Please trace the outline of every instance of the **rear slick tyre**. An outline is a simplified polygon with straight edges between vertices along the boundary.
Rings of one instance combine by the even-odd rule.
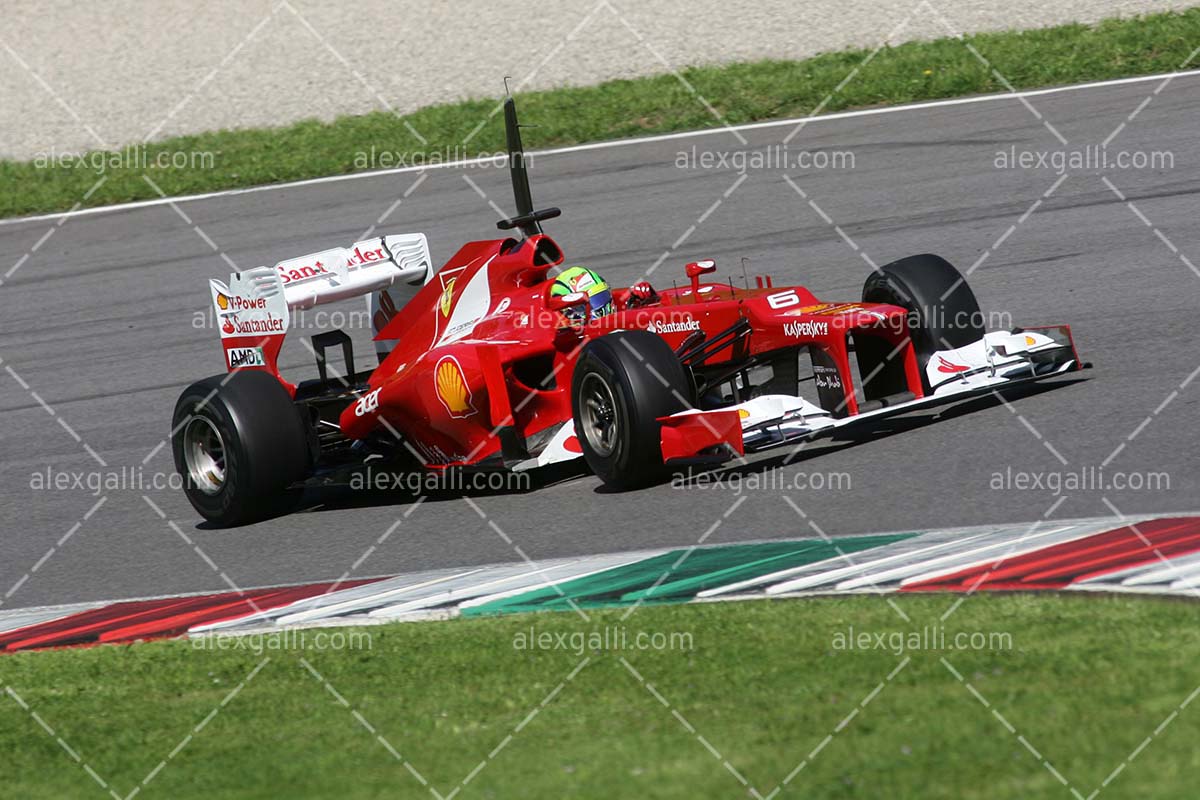
[[[273,375],[259,371],[243,371],[228,375],[213,376],[190,385],[180,396],[173,417],[172,447],[176,468],[184,480],[184,491],[190,503],[207,521],[221,527],[239,526],[282,513],[291,508],[301,493],[288,487],[308,476],[311,461],[307,425],[287,391]]]

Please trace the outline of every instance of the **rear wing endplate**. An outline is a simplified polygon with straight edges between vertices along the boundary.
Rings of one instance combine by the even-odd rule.
[[[334,248],[280,262],[273,267],[264,266],[232,274],[228,284],[210,279],[210,291],[228,370],[243,369],[261,369],[275,375],[285,386],[292,387],[278,375],[277,359],[290,323],[290,311],[383,291],[395,284],[424,284],[434,274],[426,236],[420,233],[378,237],[357,242],[348,248]]]

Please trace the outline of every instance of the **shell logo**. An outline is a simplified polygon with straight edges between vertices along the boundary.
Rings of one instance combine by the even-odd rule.
[[[456,283],[457,277],[449,279],[446,283],[439,302],[440,310],[443,316],[449,316],[452,304],[454,288]]]
[[[743,420],[748,418],[752,415],[749,410],[743,408],[738,410],[739,418]]]
[[[224,294],[218,292],[217,294],[216,301],[219,308],[223,311],[228,310],[230,303],[229,297]]]
[[[1024,338],[1024,341],[1027,346],[1033,346],[1037,344],[1036,340],[1031,336],[1026,335]]]
[[[462,367],[454,356],[445,356],[435,366],[435,387],[437,396],[452,418],[465,418],[477,412],[472,403],[472,396]]]

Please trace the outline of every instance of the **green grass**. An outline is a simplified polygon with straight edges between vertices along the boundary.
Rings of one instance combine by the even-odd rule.
[[[147,177],[169,196],[347,173],[381,165],[367,154],[388,151],[394,163],[423,163],[503,150],[502,115],[496,114],[473,138],[470,133],[496,111],[497,100],[484,99],[425,108],[401,118],[384,112],[341,118],[331,123],[308,121],[277,129],[227,130],[164,140],[144,149],[151,164],[161,154],[200,154],[188,168],[118,168],[100,172],[90,167],[47,166],[38,162],[0,162],[0,217],[158,197]],[[819,107],[824,111],[1004,91],[1005,85],[957,39],[908,43],[883,50],[838,92],[834,89],[863,61],[869,51],[847,50],[798,61],[773,61],[684,69],[683,76],[730,124],[806,115]],[[1200,9],[1085,25],[1076,24],[1022,32],[988,33],[965,38],[1017,89],[1177,70],[1200,42]],[[520,97],[522,119],[539,127],[526,133],[526,146],[537,148],[715,126],[719,122],[676,77],[669,75],[525,94]]]
[[[879,597],[640,608],[626,623],[628,631],[691,632],[693,649],[666,651],[585,651],[590,661],[559,689],[582,659],[575,651],[514,649],[514,637],[526,631],[576,633],[619,624],[619,612],[597,612],[590,624],[571,614],[544,614],[371,628],[370,651],[268,651],[270,661],[222,708],[220,704],[263,659],[251,651],[201,651],[184,641],[0,656],[0,684],[16,694],[0,695],[0,747],[5,795],[26,797],[101,796],[105,793],[55,739],[59,737],[121,796],[127,795],[188,736],[192,737],[139,792],[148,797],[428,797],[432,796],[367,728],[368,724],[444,796],[483,763],[459,794],[463,797],[747,796],[723,760],[765,795],[802,762],[806,763],[778,797],[1063,798],[1071,794],[1018,736],[1086,797],[1138,750],[1101,797],[1194,797],[1200,704],[1189,705],[1162,727],[1200,683],[1200,636],[1194,604],[1153,599],[1043,596],[973,596],[948,620],[946,631],[1008,633],[1012,648],[965,652],[912,652],[904,669],[896,652],[837,649],[834,638],[853,624],[856,631],[894,633],[934,624],[953,599],[943,596],[899,597],[911,628]],[[941,663],[942,656],[992,706],[986,707]],[[346,707],[300,662],[302,657],[350,706]],[[628,670],[621,657],[655,688],[667,707]],[[1011,734],[992,709],[1016,729]]]

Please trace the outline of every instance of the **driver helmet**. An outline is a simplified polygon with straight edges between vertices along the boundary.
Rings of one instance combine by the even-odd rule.
[[[586,292],[590,298],[591,318],[596,319],[610,314],[616,311],[610,287],[598,273],[582,266],[573,266],[557,275],[551,288],[551,296],[562,296],[576,292]],[[584,317],[584,309],[580,306],[575,306],[563,312],[571,319],[581,321]]]

